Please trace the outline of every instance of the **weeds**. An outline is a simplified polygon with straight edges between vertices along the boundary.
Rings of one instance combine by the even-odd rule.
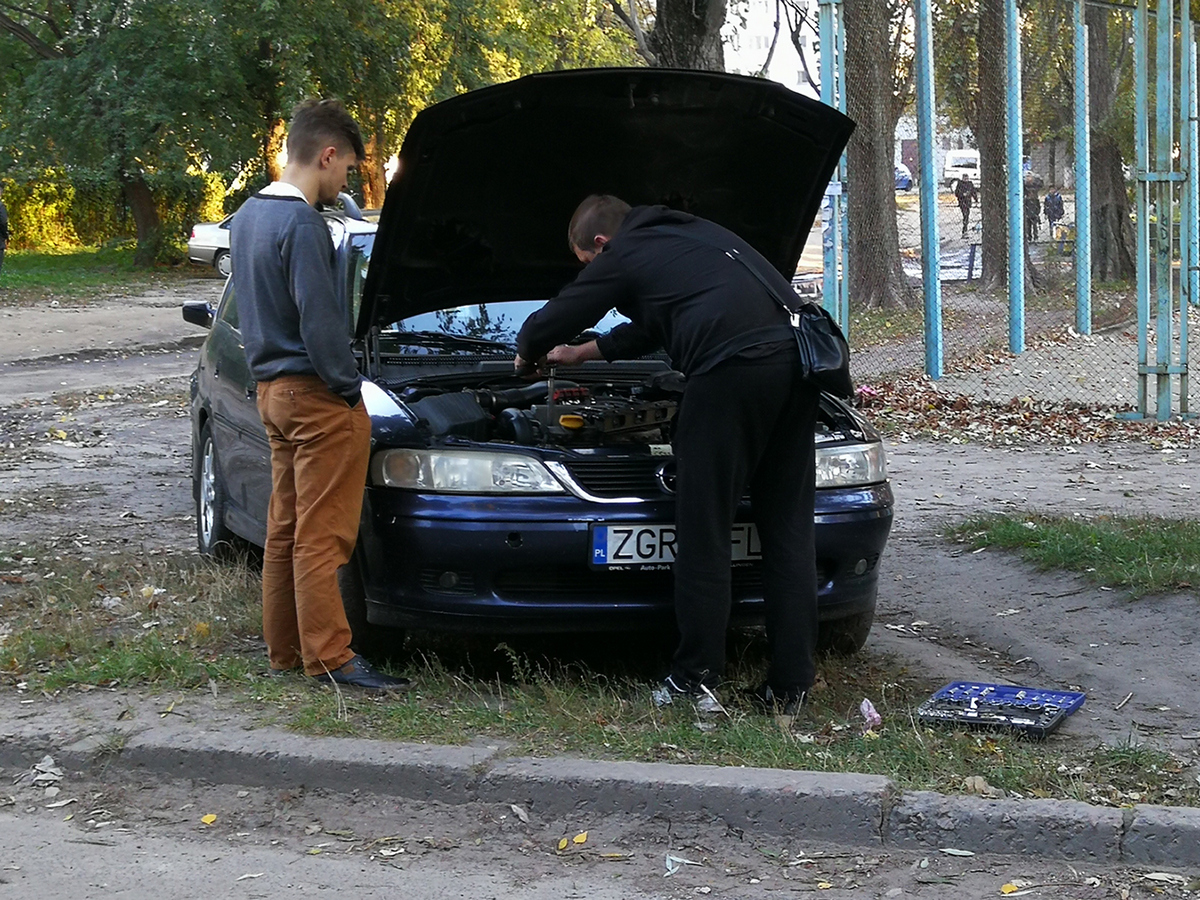
[[[992,546],[1016,552],[1043,570],[1058,569],[1081,573],[1090,580],[1103,585],[1127,589],[1134,597],[1187,589],[1200,582],[1200,522],[1152,517],[1099,516],[1094,518],[991,514],[970,519],[949,530],[953,537],[975,549]]]
[[[485,738],[508,741],[511,753],[869,773],[891,777],[903,788],[960,792],[975,777],[1012,796],[1073,798],[1115,805],[1137,802],[1200,804],[1196,783],[1171,755],[1140,747],[1090,748],[1061,736],[1039,744],[1010,735],[926,728],[915,721],[915,709],[938,685],[878,653],[822,660],[811,704],[793,721],[757,715],[738,691],[760,682],[767,663],[766,639],[758,628],[730,634],[728,681],[720,696],[730,714],[714,731],[700,731],[688,704],[654,708],[648,690],[669,661],[672,639],[654,634],[599,641],[594,638],[491,638],[411,633],[402,666],[418,685],[402,698],[328,689],[295,674],[266,680],[252,676],[266,664],[260,633],[258,577],[251,563],[218,564],[182,554],[104,555],[90,546],[69,559],[61,548],[15,548],[0,558],[0,681],[53,691],[91,685],[153,686],[157,690],[208,691],[210,679],[251,718],[311,733],[454,744]],[[885,723],[864,735],[858,707],[863,697],[871,698]]]

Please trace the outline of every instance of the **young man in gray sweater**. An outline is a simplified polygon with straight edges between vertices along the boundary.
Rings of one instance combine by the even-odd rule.
[[[314,207],[334,202],[345,187],[347,175],[366,156],[359,128],[338,100],[307,100],[295,108],[287,139],[288,162],[280,179],[249,199],[235,214],[231,228],[232,287],[238,299],[246,357],[257,386],[257,405],[271,444],[272,484],[263,567],[263,629],[273,674],[301,667],[312,678],[377,690],[407,687],[409,682],[377,672],[350,648],[351,634],[337,584],[337,569],[349,561],[356,541],[368,463],[371,422],[361,400],[361,378],[349,345],[346,311],[334,285],[334,247],[325,220]]]

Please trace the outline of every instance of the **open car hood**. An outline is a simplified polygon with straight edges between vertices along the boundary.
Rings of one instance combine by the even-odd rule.
[[[409,129],[382,210],[357,325],[357,334],[419,313],[467,304],[514,299],[549,299],[581,270],[566,242],[567,223],[579,202],[590,193],[614,193],[634,206],[660,203],[713,220],[743,237],[789,278],[794,271],[828,183],[855,124],[836,110],[763,79],[697,71],[640,68],[572,70],[533,75],[451,98],[421,111]]]

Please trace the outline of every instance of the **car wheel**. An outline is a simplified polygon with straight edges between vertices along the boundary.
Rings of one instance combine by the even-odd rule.
[[[231,272],[230,252],[222,250],[215,255],[213,264],[218,273],[223,277],[228,277]]]
[[[373,660],[385,661],[399,657],[406,635],[405,629],[371,624],[367,619],[365,588],[357,552],[347,564],[338,569],[338,584],[346,617],[352,633],[351,647],[356,653]]]
[[[194,473],[196,506],[197,542],[199,553],[206,555],[225,555],[231,548],[235,535],[225,524],[224,520],[227,503],[226,489],[220,474],[216,448],[212,437],[211,426],[206,422],[200,432],[198,453],[194,465]]]
[[[853,655],[863,648],[868,638],[874,620],[874,610],[819,624],[818,653],[845,656]]]

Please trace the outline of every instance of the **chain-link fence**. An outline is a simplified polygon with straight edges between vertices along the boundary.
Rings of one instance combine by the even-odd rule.
[[[1134,7],[1088,5],[1091,260],[1092,286],[1082,311],[1076,292],[1076,240],[1078,233],[1073,6],[1060,0],[1029,0],[1021,8],[1021,94],[1023,122],[1021,217],[1025,266],[1023,352],[1010,353],[1010,297],[1008,289],[1008,156],[1005,141],[1005,38],[994,0],[967,0],[935,7],[934,52],[939,96],[934,166],[937,183],[943,355],[942,391],[1001,402],[1027,398],[1127,410],[1139,408],[1139,338],[1137,253],[1136,80],[1133,48],[1140,37],[1148,53],[1150,169],[1154,169],[1157,118],[1174,116],[1170,168],[1186,171],[1180,140],[1188,112],[1175,71],[1173,109],[1165,111],[1155,97],[1154,10],[1143,33],[1136,33]],[[896,227],[903,287],[881,306],[868,307],[851,294],[848,330],[857,380],[868,383],[921,372],[926,364],[921,205],[918,188],[921,154],[911,108],[898,118],[895,146],[895,211]],[[1146,194],[1150,262],[1141,278],[1150,301],[1144,325],[1149,363],[1154,363],[1158,282],[1155,260],[1159,240],[1171,241],[1175,305],[1171,334],[1177,344],[1181,244],[1186,244],[1181,182],[1171,182],[1171,229],[1159,223],[1157,184],[1151,176]],[[811,284],[822,272],[819,227],[806,248],[797,282]],[[847,245],[847,268],[892,252],[881,241]],[[1155,414],[1155,379],[1148,378],[1148,414]],[[1179,372],[1172,373],[1173,410],[1179,410]],[[1200,402],[1194,378],[1187,398],[1193,411]],[[1200,321],[1192,307],[1188,327],[1192,332]],[[850,171],[847,190],[854,192],[855,172]]]

